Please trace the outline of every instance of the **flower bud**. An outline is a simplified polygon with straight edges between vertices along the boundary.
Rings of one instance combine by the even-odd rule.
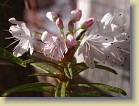
[[[86,29],[90,27],[91,27],[94,22],[94,18],[90,18],[88,19],[81,25],[81,29]]]
[[[63,27],[63,22],[61,18],[59,17],[56,21],[56,25],[61,29],[63,29],[64,25]]]
[[[72,36],[74,35],[68,34],[67,36],[67,40],[66,41],[69,46],[75,46],[77,43],[76,39]]]
[[[68,26],[68,28],[69,32],[73,32],[74,26],[73,22],[71,21],[69,21]]]
[[[74,23],[80,20],[80,19],[82,15],[82,11],[78,9],[71,11],[71,21]]]
[[[47,18],[51,21],[55,22],[58,17],[58,15],[54,12],[47,12],[46,15]]]

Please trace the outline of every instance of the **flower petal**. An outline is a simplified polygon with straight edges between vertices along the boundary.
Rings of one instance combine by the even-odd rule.
[[[110,13],[105,14],[101,20],[101,23],[104,23],[105,26],[111,23],[114,18],[114,13],[112,12],[108,12]]]
[[[28,39],[25,43],[24,41],[22,45],[18,44],[18,45],[14,50],[13,55],[17,57],[21,56],[26,52],[28,51],[29,47],[28,48],[29,42],[29,41]]]

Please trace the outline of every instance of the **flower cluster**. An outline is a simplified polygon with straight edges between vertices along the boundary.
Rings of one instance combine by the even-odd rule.
[[[129,46],[129,36],[125,35],[127,34],[121,30],[124,26],[119,26],[114,23],[115,21],[115,17],[118,17],[115,15],[116,14],[111,12],[106,14],[100,21],[98,20],[94,21],[94,18],[90,18],[88,19],[80,25],[80,27],[76,29],[74,28],[74,24],[81,19],[82,13],[82,11],[78,9],[71,11],[71,15],[70,19],[68,23],[68,31],[65,35],[64,28],[62,18],[58,16],[55,12],[48,12],[47,11],[46,16],[50,21],[54,22],[59,29],[60,30],[60,34],[59,35],[55,35],[46,31],[40,34],[35,33],[26,27],[26,25],[24,22],[18,21],[14,18],[10,18],[9,21],[13,24],[10,28],[9,31],[12,35],[13,37],[11,38],[16,38],[16,41],[19,41],[18,45],[14,48],[14,50],[13,55],[17,57],[21,56],[30,49],[30,53],[32,56],[33,51],[38,51],[44,54],[44,56],[57,61],[57,60],[61,61],[65,58],[67,54],[71,54],[70,51],[74,51],[70,49],[73,49],[78,48],[78,55],[83,54],[85,64],[89,67],[91,68],[95,68],[94,59],[101,61],[107,61],[111,63],[123,64],[124,60],[124,58],[121,53],[121,51],[125,51],[124,49],[128,48]],[[89,35],[85,35],[83,32],[81,39],[77,39],[75,36],[76,31],[78,31],[78,29],[81,29],[85,31],[93,25],[94,23],[95,28],[91,31]]]

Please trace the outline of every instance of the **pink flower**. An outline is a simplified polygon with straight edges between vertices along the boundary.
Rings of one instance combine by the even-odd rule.
[[[64,57],[64,54],[67,53],[68,49],[67,48],[66,43],[60,36],[56,36],[47,32],[46,30],[45,32],[43,32],[41,39],[41,40],[45,45],[43,49],[43,51],[44,55],[51,58],[51,59],[58,60]]]
[[[47,12],[46,15],[47,18],[51,21],[55,22],[58,17],[58,15],[54,12]]]
[[[82,11],[78,9],[71,11],[71,21],[74,23],[80,20],[80,19],[82,15]]]
[[[81,29],[86,29],[90,27],[91,27],[94,22],[94,18],[90,18],[88,19],[81,25]]]
[[[63,27],[63,22],[61,18],[59,17],[58,19],[57,17],[56,24],[60,29],[63,29],[64,25]]]
[[[75,46],[77,43],[76,39],[72,36],[74,35],[68,34],[67,36],[67,40],[66,41],[69,46]]]
[[[13,44],[18,41],[20,42],[15,46],[15,47],[13,51],[13,55],[17,57],[21,56],[26,52],[29,50],[31,55],[32,55],[34,50],[33,43],[34,39],[34,35],[30,29],[28,29],[25,23],[21,21],[18,21],[13,17],[9,19],[9,22],[12,24],[14,24],[10,26],[9,31],[12,35],[11,39],[12,38],[15,38],[15,41],[9,45],[9,46]]]

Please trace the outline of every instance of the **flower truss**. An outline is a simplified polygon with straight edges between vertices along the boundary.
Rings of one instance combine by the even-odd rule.
[[[115,17],[121,16],[119,14],[112,12],[106,13],[101,20],[94,20],[94,18],[90,18],[83,22],[76,30],[74,27],[76,22],[80,21],[82,15],[82,11],[78,9],[71,11],[71,15],[70,19],[68,23],[68,31],[66,34],[64,31],[64,27],[63,23],[62,18],[58,16],[55,12],[47,12],[46,17],[51,21],[55,23],[58,28],[60,32],[58,35],[53,34],[47,31],[41,32],[37,32],[39,31],[34,32],[27,28],[25,22],[18,21],[14,18],[10,18],[9,21],[13,24],[8,31],[12,34],[12,38],[17,39],[12,44],[19,41],[18,45],[14,49],[13,55],[17,57],[11,61],[18,63],[16,60],[20,61],[18,64],[26,66],[27,63],[39,69],[44,71],[44,73],[36,73],[30,76],[43,76],[55,78],[58,84],[56,85],[49,83],[35,83],[27,84],[16,87],[11,90],[6,91],[2,96],[6,96],[13,92],[20,91],[44,91],[49,93],[53,96],[59,96],[63,97],[68,96],[113,96],[104,92],[107,91],[111,91],[116,93],[120,93],[126,95],[125,91],[119,88],[104,84],[98,83],[79,83],[71,84],[71,81],[74,80],[74,76],[78,75],[81,72],[88,68],[94,68],[103,69],[113,73],[114,74],[118,74],[115,70],[103,65],[97,64],[103,61],[108,63],[113,64],[123,65],[125,59],[121,52],[127,52],[126,49],[129,48],[130,39],[128,35],[123,30],[126,25],[120,26],[115,24],[115,21],[119,19]],[[77,51],[78,55],[82,54],[84,58],[84,62],[78,64],[74,55]],[[29,50],[30,50],[30,55],[28,60],[21,60],[19,57]],[[80,91],[78,92],[75,91],[75,88],[85,88],[89,88],[89,90],[82,93]],[[45,57],[43,58],[35,57],[32,52],[35,52]],[[76,33],[79,29],[83,30],[75,38]],[[87,29],[91,29],[90,33],[86,35]],[[51,67],[41,64],[43,61]],[[92,24],[95,27],[91,28]],[[52,67],[56,69],[50,68]],[[9,59],[11,58],[6,57]]]

